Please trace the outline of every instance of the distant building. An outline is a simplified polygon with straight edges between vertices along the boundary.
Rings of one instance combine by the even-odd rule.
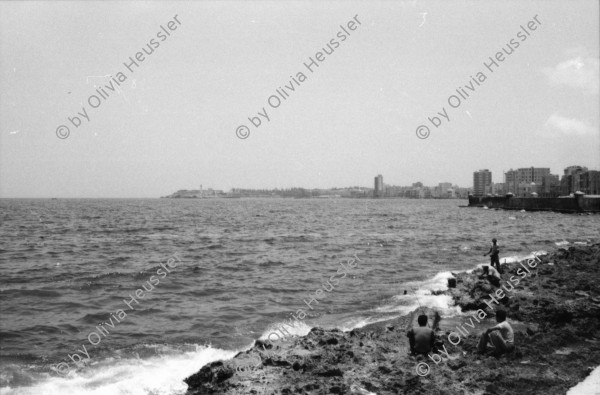
[[[404,195],[404,189],[403,187],[395,186],[390,186],[386,185],[384,186],[385,192],[385,196],[390,197],[403,197]]]
[[[370,189],[354,188],[350,190],[350,197],[355,198],[365,198],[369,197],[371,192]]]
[[[374,180],[374,197],[383,197],[384,195],[384,188],[383,179],[382,175],[378,175]]]
[[[451,183],[439,183],[438,186],[433,187],[429,187],[430,191],[425,193],[425,197],[438,198],[454,198],[454,190]]]
[[[417,199],[425,197],[424,196],[424,192],[423,188],[412,188],[407,191],[405,196],[411,198],[417,198]]]
[[[550,174],[551,175],[543,176],[541,184],[538,193],[540,197],[558,197],[560,194],[560,185],[559,176]]]
[[[526,177],[525,182],[534,182],[537,184],[541,184],[542,180],[544,176],[549,176],[550,174],[550,168],[540,168],[530,167],[532,168],[524,169],[519,169],[519,171],[523,170],[525,177]]]
[[[588,170],[588,168],[587,167],[577,166],[570,166],[564,169],[564,175],[571,175],[579,173],[587,172]]]
[[[504,174],[505,181],[504,183],[507,190],[507,192],[512,192],[513,194],[516,192],[518,183],[519,183],[518,178],[518,172],[515,170],[510,169],[510,170],[505,173]]]
[[[580,190],[586,194],[593,195],[600,195],[600,171],[590,170],[580,175]]]
[[[423,190],[422,197],[426,199],[429,199],[433,197],[431,188],[428,187],[424,187]]]
[[[470,192],[469,188],[467,188],[455,187],[457,197],[465,199],[467,199]]]
[[[531,184],[533,181],[537,185],[541,185],[544,177],[545,177],[550,175],[550,168],[543,168],[530,167],[526,168],[520,168],[516,170],[511,169],[505,173],[505,187],[507,192],[511,192],[517,196],[522,196],[517,192],[522,184]]]
[[[439,191],[439,197],[442,198],[454,198],[458,197],[456,191],[457,187],[453,187],[451,183],[447,182],[443,182],[438,184],[438,187],[436,187],[436,190]]]
[[[561,195],[565,196],[570,194],[571,193],[576,191],[575,187],[574,189],[573,175],[563,175],[563,176],[560,181],[560,191]]]
[[[447,182],[443,182],[438,184],[442,196],[440,197],[446,197],[446,192],[450,189],[452,188],[452,184]]]
[[[494,195],[503,196],[508,192],[506,189],[506,184],[504,183],[493,183],[492,186],[492,194]]]
[[[441,183],[437,186],[424,186],[422,182],[416,182],[409,186],[397,186],[384,184],[382,176],[378,175],[374,180],[374,189],[369,189],[369,196],[377,197],[396,198],[429,199],[433,198],[438,199],[467,198],[469,189],[465,188],[461,188],[457,185],[453,185],[450,183]],[[351,197],[360,197],[355,193],[351,193]]]
[[[538,185],[534,182],[529,183],[523,182],[524,183],[520,183],[514,193],[515,196],[522,197],[531,197],[534,193],[539,196],[539,192],[540,186]]]
[[[579,191],[581,188],[581,178],[582,174],[588,171],[587,167],[577,166],[570,166],[564,169],[564,174],[560,182],[562,195],[568,195],[575,192]]]
[[[491,194],[492,174],[488,169],[483,169],[473,173],[473,196],[486,196],[487,194]]]

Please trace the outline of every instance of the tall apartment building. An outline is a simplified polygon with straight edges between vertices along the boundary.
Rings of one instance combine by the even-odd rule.
[[[581,175],[580,182],[581,191],[589,195],[600,195],[600,171],[593,170],[589,170]]]
[[[570,166],[564,169],[564,175],[571,175],[579,173],[587,172],[588,170],[588,168],[587,167],[577,166]]]
[[[579,191],[581,188],[581,178],[582,174],[588,172],[588,168],[580,166],[570,166],[565,168],[563,177],[561,179],[561,194],[566,195]]]
[[[505,181],[504,183],[506,188],[508,192],[512,192],[514,194],[517,189],[518,185],[518,172],[515,170],[510,169],[510,170],[505,173],[504,174]]]
[[[550,168],[542,168],[530,167],[528,168],[520,168],[516,170],[511,169],[505,173],[505,187],[508,191],[517,194],[517,190],[525,188],[523,184],[531,185],[532,182],[537,185],[541,185],[545,177],[550,175]]]
[[[489,193],[491,193],[492,173],[487,169],[483,169],[473,173],[473,196],[484,196]]]
[[[384,188],[383,179],[382,175],[378,175],[374,180],[374,197],[383,197],[384,193]]]
[[[556,197],[560,195],[560,185],[559,176],[551,174],[542,178],[542,182],[539,191],[539,197]]]
[[[526,171],[525,172],[526,179],[525,182],[534,182],[539,185],[542,183],[543,177],[548,176],[552,173],[550,173],[550,168],[538,168],[532,167]],[[518,169],[521,170],[526,170],[524,169]]]

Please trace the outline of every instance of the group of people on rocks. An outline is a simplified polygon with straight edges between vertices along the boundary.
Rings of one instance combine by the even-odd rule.
[[[478,353],[482,354],[486,353],[489,344],[494,347],[491,355],[497,356],[514,351],[514,333],[512,327],[506,320],[506,311],[502,310],[497,310],[496,315],[497,325],[489,328],[483,332],[480,336],[477,348]],[[428,316],[423,314],[417,317],[418,326],[415,326],[406,333],[409,340],[411,354],[415,355],[422,354],[426,355],[436,348],[436,340],[434,330],[428,326]],[[480,279],[486,279],[494,286],[499,287],[502,273],[499,260],[499,249],[497,241],[494,237],[490,250],[484,256],[490,255],[491,261],[490,266],[484,265]]]

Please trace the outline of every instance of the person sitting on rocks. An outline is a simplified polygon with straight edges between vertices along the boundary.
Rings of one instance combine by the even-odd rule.
[[[514,335],[512,327],[506,320],[506,311],[502,310],[496,311],[496,320],[498,323],[496,326],[489,328],[481,335],[478,345],[478,352],[482,354],[486,352],[488,342],[490,342],[495,348],[492,355],[497,356],[510,352],[514,350]]]
[[[427,315],[418,315],[418,321],[419,327],[414,327],[410,329],[407,333],[407,337],[409,338],[410,349],[412,354],[425,354],[429,353],[432,349],[434,345],[435,339],[434,331],[430,328],[428,326],[426,327],[428,319]]]
[[[485,264],[482,268],[483,272],[482,276],[486,278],[492,284],[497,287],[501,286],[500,285],[501,274],[493,267],[490,267],[486,265]]]

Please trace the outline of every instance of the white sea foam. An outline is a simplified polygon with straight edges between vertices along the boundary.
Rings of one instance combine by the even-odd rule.
[[[452,297],[444,294],[438,295],[433,294],[432,291],[443,290],[447,290],[447,280],[452,277],[451,271],[444,271],[438,273],[432,278],[417,282],[407,282],[405,287],[408,291],[407,294],[396,295],[393,299],[396,303],[381,306],[374,309],[376,313],[398,313],[401,315],[406,315],[421,307],[429,307],[437,310],[442,317],[448,317],[462,315],[460,307],[454,305]],[[522,256],[515,255],[501,258],[501,263],[513,263],[549,254],[543,250],[538,251],[532,251],[530,254]],[[471,273],[475,270],[490,263],[486,262],[478,264],[475,268],[466,271],[466,273]]]
[[[437,310],[443,316],[448,316],[455,315],[459,309],[454,304],[451,296],[442,294],[438,295],[433,294],[432,291],[446,290],[448,279],[452,277],[452,273],[447,271],[437,273],[434,277],[421,281],[407,282],[404,288],[409,292],[393,296],[393,303],[375,308],[375,313],[399,313],[400,316],[409,314],[420,307],[429,307]]]
[[[374,323],[386,321],[398,318],[402,316],[402,314],[397,315],[384,317],[355,317],[348,320],[338,325],[338,329],[339,329],[345,332],[348,332],[354,329],[361,328],[370,324],[374,324]]]
[[[187,390],[187,386],[182,380],[197,372],[202,366],[217,360],[231,359],[239,351],[232,351],[217,349],[210,347],[197,346],[196,350],[179,354],[145,359],[105,360],[94,364],[84,371],[80,372],[70,372],[66,377],[59,377],[46,375],[40,382],[29,387],[12,388],[6,387],[0,389],[0,393],[4,395],[62,395],[67,394],[90,395],[103,395],[107,394],[122,395],[183,395]]]
[[[271,342],[275,342],[279,340],[275,335],[270,335],[273,333],[277,334],[281,339],[285,338],[286,341],[291,337],[299,337],[306,336],[310,331],[313,328],[301,320],[293,320],[293,318],[291,322],[288,319],[287,322],[277,322],[270,325],[267,328],[261,335],[259,339],[264,341],[269,339]]]

